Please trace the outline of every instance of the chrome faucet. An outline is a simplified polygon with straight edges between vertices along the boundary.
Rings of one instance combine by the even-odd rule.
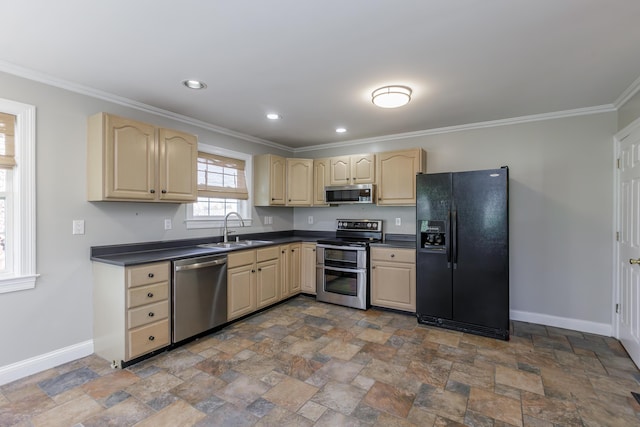
[[[229,235],[228,226],[228,220],[229,216],[234,215],[236,215],[239,219],[241,223],[241,226],[244,227],[245,225],[243,220],[241,216],[236,212],[230,212],[225,216],[224,223],[223,242],[228,242],[228,233]],[[230,232],[233,233],[233,231]]]

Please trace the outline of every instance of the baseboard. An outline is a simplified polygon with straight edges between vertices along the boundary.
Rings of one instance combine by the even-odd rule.
[[[31,375],[89,355],[93,353],[93,340],[90,340],[57,350],[8,365],[0,367],[0,386],[8,383]]]
[[[606,336],[613,336],[613,329],[611,324],[601,323],[569,318],[555,316],[544,314],[528,312],[516,310],[510,310],[510,316],[511,320],[522,321],[572,330]]]

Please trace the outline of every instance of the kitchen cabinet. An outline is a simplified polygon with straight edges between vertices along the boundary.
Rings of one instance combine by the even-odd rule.
[[[152,125],[104,113],[99,113],[88,118],[87,163],[88,201],[129,201],[182,203],[195,201],[197,197],[197,136],[175,130],[159,128]]]
[[[329,170],[330,164],[328,158],[313,159],[313,196],[312,205],[318,207],[322,206],[327,207],[330,205],[325,202],[325,186],[329,185]]]
[[[416,310],[416,261],[415,249],[386,248],[382,247],[372,247],[370,252],[371,266],[371,305],[412,312]]]
[[[284,206],[286,203],[286,158],[270,154],[255,155],[253,159],[254,191],[254,206]]]
[[[301,244],[301,261],[300,265],[301,273],[301,292],[316,295],[316,243],[305,243],[307,242]]]
[[[381,206],[390,205],[396,205],[411,206],[416,204],[416,173],[426,173],[426,154],[424,150],[419,148],[377,153],[377,205]]]
[[[253,250],[242,251],[229,253],[227,261],[228,311],[228,321],[252,313],[258,309],[275,303],[280,300],[280,259],[278,246],[272,246]]]
[[[313,159],[286,158],[286,178],[287,206],[311,206],[313,197]]]
[[[330,185],[343,185],[354,184],[375,183],[375,154],[368,153],[356,155],[334,157],[330,158],[330,170],[329,179]]]
[[[280,245],[281,283],[281,299],[284,299],[301,292],[300,262],[301,248],[301,243],[292,243],[285,245]]]
[[[170,305],[169,294],[170,262],[161,262],[125,267],[96,262],[92,262],[93,275],[94,349],[95,353],[111,361],[113,367],[124,367],[127,362],[170,344]]]

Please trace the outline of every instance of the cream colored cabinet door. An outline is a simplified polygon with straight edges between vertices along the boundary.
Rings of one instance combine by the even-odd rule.
[[[313,200],[312,202],[313,206],[330,206],[325,201],[325,186],[329,185],[329,158],[313,159],[313,166],[314,170],[313,175],[313,183],[314,187],[313,194]]]
[[[270,260],[257,263],[257,278],[256,282],[257,300],[257,308],[261,308],[275,303],[280,299],[279,266],[280,262],[278,258]]]
[[[290,253],[291,249],[291,245],[280,245],[280,272],[281,270],[280,284],[281,288],[280,299],[288,298],[291,294],[291,270],[291,257]]]
[[[351,175],[350,156],[342,156],[338,157],[334,157],[330,158],[330,185],[344,185],[351,184]]]
[[[426,153],[421,149],[417,149],[402,150],[377,154],[377,174],[378,178],[377,195],[377,205],[416,205],[416,174],[426,172]]]
[[[95,116],[99,120],[104,120],[104,163],[99,170],[104,170],[104,199],[154,200],[156,190],[156,142],[156,131],[154,126],[120,117],[103,114]],[[100,144],[100,141],[90,141],[94,144]]]
[[[186,202],[197,200],[197,136],[169,129],[160,129],[158,134],[159,156],[159,190],[158,199],[167,200]]]
[[[409,249],[383,248],[372,247],[371,252],[371,305],[413,312],[416,308],[416,277],[415,250]]]
[[[301,248],[301,292],[312,294],[316,294],[316,243],[302,243]]]
[[[351,170],[350,175],[352,184],[375,183],[375,154],[363,154],[361,155],[357,155],[351,156],[350,160]]]
[[[289,287],[290,295],[295,295],[301,293],[301,254],[302,252],[301,247],[301,243],[290,244],[290,285]]]
[[[313,159],[305,159],[287,158],[286,163],[287,169],[286,173],[287,181],[287,206],[311,206],[313,197]]]
[[[286,158],[269,154],[255,155],[253,159],[254,191],[254,206],[284,206],[286,203]]]
[[[255,264],[251,264],[228,269],[228,321],[250,313],[256,310],[256,284],[255,286],[256,275]]]

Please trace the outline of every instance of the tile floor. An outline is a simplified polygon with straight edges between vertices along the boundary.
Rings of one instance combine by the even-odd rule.
[[[0,426],[353,426],[640,426],[640,406],[629,392],[640,392],[640,374],[616,339],[514,321],[511,341],[507,342],[418,325],[414,317],[380,310],[363,311],[315,302],[312,298],[300,296],[281,305],[234,324],[217,333],[121,370],[112,370],[106,360],[93,355],[0,387]]]

